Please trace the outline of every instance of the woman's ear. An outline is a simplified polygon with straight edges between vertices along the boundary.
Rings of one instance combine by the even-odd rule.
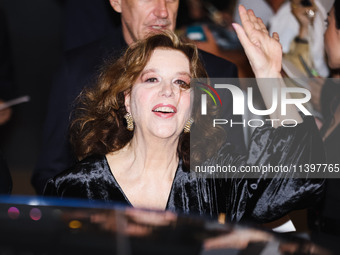
[[[127,112],[131,113],[130,108],[130,98],[131,92],[126,92],[128,91],[124,92],[124,96],[125,98],[124,102],[125,106]]]
[[[116,12],[121,13],[121,0],[110,0],[110,3],[112,7]]]

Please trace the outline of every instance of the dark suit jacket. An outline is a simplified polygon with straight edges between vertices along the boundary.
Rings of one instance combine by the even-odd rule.
[[[110,36],[71,51],[65,56],[65,61],[59,74],[52,87],[49,103],[47,116],[45,122],[42,145],[42,150],[32,177],[32,183],[38,194],[42,194],[44,186],[48,179],[65,170],[76,162],[68,140],[68,130],[70,114],[73,107],[74,100],[84,87],[93,83],[101,65],[106,58],[114,56],[119,57],[127,46],[122,35],[121,29],[116,29]],[[207,70],[209,77],[223,78],[224,77],[237,77],[237,69],[235,65],[230,62],[217,57],[206,52],[200,51],[200,57]],[[243,152],[245,148],[244,143],[243,131],[241,127],[238,127],[228,130],[228,141],[234,144],[238,152]],[[232,99],[231,94],[224,93],[226,98],[222,98],[224,108],[228,111],[222,115],[227,119],[232,119],[235,121],[242,121],[240,116],[232,116]]]
[[[82,0],[80,5],[80,0],[57,0],[61,3],[63,18],[63,50],[70,50],[95,41],[102,37],[107,35],[109,31],[115,28],[115,26],[120,25],[120,14],[114,11],[111,6],[109,1],[105,0]]]

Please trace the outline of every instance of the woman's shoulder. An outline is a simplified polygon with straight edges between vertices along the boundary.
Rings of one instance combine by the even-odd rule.
[[[105,155],[94,155],[86,158],[80,161],[70,168],[62,172],[49,180],[46,184],[44,194],[47,194],[49,189],[65,189],[62,187],[75,187],[80,188],[85,185],[88,186],[92,183],[96,183],[100,182],[100,179],[108,179],[111,174],[111,172],[107,163]]]
[[[55,176],[54,179],[56,179],[71,175],[77,174],[86,175],[94,173],[92,172],[104,171],[102,170],[107,170],[108,166],[105,155],[93,155],[88,157],[87,157],[77,163],[68,169]]]

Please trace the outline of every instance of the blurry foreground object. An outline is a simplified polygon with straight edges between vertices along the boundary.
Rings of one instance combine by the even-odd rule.
[[[118,204],[109,207],[100,203],[88,203],[82,200],[67,200],[43,199],[35,197],[0,197],[0,250],[6,252],[3,254],[187,254],[241,254],[330,254],[325,250],[307,241],[287,235],[283,236],[252,227],[226,224],[222,225],[214,221],[209,221],[201,217],[189,217],[167,212],[144,210],[123,207]]]

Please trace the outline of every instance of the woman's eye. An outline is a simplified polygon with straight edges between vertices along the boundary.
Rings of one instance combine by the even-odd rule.
[[[157,82],[157,78],[152,77],[152,78],[145,79],[147,80],[144,82],[151,82],[149,83]]]
[[[190,84],[189,84],[182,80],[176,80],[175,83],[179,85],[181,88],[185,89],[189,89],[190,88]]]
[[[328,19],[328,18],[323,21],[325,21],[325,25],[327,28],[329,24]]]

